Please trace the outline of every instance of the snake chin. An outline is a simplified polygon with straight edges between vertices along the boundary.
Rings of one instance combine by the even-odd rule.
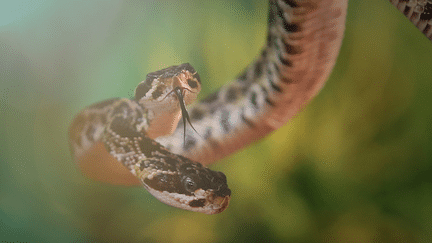
[[[211,215],[212,214],[217,214],[222,212],[228,207],[230,199],[230,195],[223,196],[219,196],[212,190],[208,190],[198,189],[195,193],[191,195],[187,195],[178,193],[163,191],[163,192],[153,189],[147,186],[144,187],[155,197],[160,201],[166,204],[174,207],[191,211],[203,213]]]

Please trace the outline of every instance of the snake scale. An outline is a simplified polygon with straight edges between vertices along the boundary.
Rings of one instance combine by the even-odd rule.
[[[122,164],[131,172],[126,176],[135,177],[155,197],[166,204],[183,209],[210,214],[220,213],[227,208],[231,195],[225,175],[221,172],[212,171],[201,164],[209,164],[234,152],[252,142],[258,140],[283,125],[303,108],[311,98],[317,94],[327,79],[336,61],[342,41],[347,7],[347,1],[322,0],[269,0],[269,8],[267,42],[260,55],[241,75],[206,98],[192,105],[187,112],[185,105],[192,104],[201,88],[201,81],[198,74],[190,64],[184,64],[173,66],[148,74],[145,80],[139,83],[133,99],[115,98],[100,102],[83,109],[74,119],[69,130],[69,139],[72,152],[79,162],[98,144],[102,144],[114,159],[110,163]],[[432,0],[400,0],[391,2],[421,30],[428,38],[432,40]],[[112,178],[117,176],[113,171]]]

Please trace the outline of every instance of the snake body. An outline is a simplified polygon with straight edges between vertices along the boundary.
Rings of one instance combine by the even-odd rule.
[[[193,101],[200,89],[200,79],[193,67],[188,64],[182,64],[148,74],[146,79],[137,86],[134,99],[112,99],[95,104],[81,111],[75,118],[69,130],[70,143],[75,157],[79,159],[98,141],[102,141],[111,155],[129,169],[132,174],[137,177],[148,191],[157,198],[166,204],[188,210],[210,214],[218,213],[227,208],[230,198],[231,191],[228,187],[225,175],[220,172],[213,171],[187,158],[172,153],[151,138],[170,133],[175,128],[182,112],[184,118],[188,117],[184,105]]]
[[[228,205],[230,194],[224,173],[210,170],[199,163],[209,164],[234,152],[250,143],[259,139],[285,124],[306,105],[308,101],[318,93],[327,79],[336,61],[342,41],[347,7],[347,1],[322,0],[269,0],[269,7],[267,42],[258,58],[247,67],[245,71],[232,81],[208,97],[195,104],[186,112],[184,105],[194,102],[201,85],[198,74],[189,64],[175,66],[148,74],[146,79],[137,86],[134,99],[112,99],[90,106],[79,113],[74,120],[69,131],[70,143],[74,154],[78,160],[98,141],[102,141],[108,152],[124,165],[137,177],[147,190],[164,203],[184,209],[212,214],[222,212]],[[391,2],[408,17],[412,20],[418,20],[416,25],[427,37],[431,38],[431,24],[430,20],[431,2],[418,0],[415,7],[411,1],[400,0]],[[185,127],[190,113],[190,121],[197,132]],[[424,8],[422,13],[416,6],[420,4]]]

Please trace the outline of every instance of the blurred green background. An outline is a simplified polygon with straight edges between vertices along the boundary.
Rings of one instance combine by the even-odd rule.
[[[213,166],[226,174],[233,193],[230,207],[223,213],[211,216],[179,210],[160,203],[142,188],[107,185],[84,177],[72,162],[67,142],[66,131],[74,115],[86,105],[112,97],[132,97],[135,86],[151,71],[189,61],[199,72],[204,86],[201,98],[232,79],[252,61],[265,41],[267,1],[224,0],[216,1],[185,0],[169,1],[88,1],[21,0],[1,2],[0,16],[0,240],[18,242],[330,242],[432,242],[432,45],[411,23],[385,0],[350,1],[345,37],[337,64],[324,89],[295,119],[265,139]]]

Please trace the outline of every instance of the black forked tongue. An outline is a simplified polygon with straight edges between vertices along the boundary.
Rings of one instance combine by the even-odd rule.
[[[182,91],[180,87],[176,87],[174,90],[174,91],[178,98],[182,114],[182,116],[184,127],[184,143],[185,145],[186,135],[186,121],[187,121],[195,132],[199,135],[198,133],[191,123],[190,118],[186,109],[183,96]]]

